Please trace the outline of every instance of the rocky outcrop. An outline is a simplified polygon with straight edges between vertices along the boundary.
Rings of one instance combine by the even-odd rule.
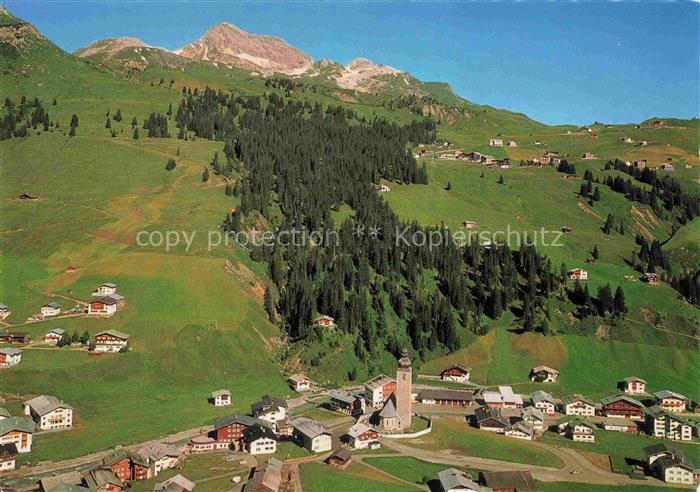
[[[83,58],[99,55],[105,55],[106,58],[110,58],[121,51],[126,48],[135,48],[150,47],[148,45],[138,38],[130,37],[121,37],[117,38],[99,40],[84,48],[79,49],[74,52],[74,55],[78,57]]]
[[[369,60],[364,58],[357,58],[344,67],[335,79],[338,86],[342,88],[356,90],[362,92],[371,92],[378,89],[377,85],[381,85],[378,77],[390,75],[397,75],[403,73],[398,70],[388,66],[376,64]]]

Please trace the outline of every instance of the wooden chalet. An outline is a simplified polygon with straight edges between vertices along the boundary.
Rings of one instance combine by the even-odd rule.
[[[469,381],[472,368],[468,366],[461,364],[455,364],[441,371],[440,378],[444,381],[450,381],[454,382],[465,383]]]
[[[645,406],[640,402],[628,396],[617,395],[601,399],[603,414],[607,417],[621,417],[633,420],[644,420],[646,415]]]

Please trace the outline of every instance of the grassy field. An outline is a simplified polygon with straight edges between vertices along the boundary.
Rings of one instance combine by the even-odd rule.
[[[542,492],[619,492],[658,492],[668,490],[668,487],[657,487],[644,485],[634,486],[613,486],[595,485],[575,483],[559,482],[552,483],[544,482],[537,482],[537,489]]]
[[[379,492],[399,492],[417,490],[417,488],[409,486],[359,464],[354,464],[346,471],[340,471],[318,463],[309,463],[301,467],[301,477],[304,491],[311,492],[325,492],[331,490],[347,490],[350,481],[353,489],[368,490]]]
[[[436,479],[438,472],[448,468],[454,468],[454,466],[444,464],[427,462],[411,457],[380,457],[367,459],[366,458],[365,462],[386,472],[410,482],[418,484],[425,484]],[[471,473],[474,480],[478,479],[478,472],[467,470],[463,470]]]
[[[469,426],[465,423],[444,419],[434,419],[432,432],[419,438],[407,440],[403,443],[412,446],[433,451],[451,450],[462,455],[489,458],[520,463],[534,464],[542,466],[558,467],[562,466],[560,460],[553,454],[527,442],[478,430]]]

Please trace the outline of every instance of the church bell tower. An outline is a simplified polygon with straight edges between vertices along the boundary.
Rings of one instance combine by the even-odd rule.
[[[410,360],[407,349],[402,350],[402,357],[399,359],[396,378],[397,384],[396,396],[397,408],[397,412],[404,430],[410,428],[412,415],[411,405],[412,387],[412,369]]]

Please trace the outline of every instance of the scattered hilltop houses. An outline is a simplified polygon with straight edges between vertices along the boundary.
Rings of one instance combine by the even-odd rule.
[[[344,390],[336,389],[330,390],[330,407],[334,410],[352,416],[358,416],[363,414],[365,410],[365,400],[359,395],[352,394]]]
[[[542,391],[536,391],[531,394],[531,400],[534,407],[541,411],[545,414],[549,416],[554,416],[556,411],[556,403],[552,395],[546,392]]]
[[[695,484],[696,478],[696,471],[694,466],[685,456],[680,450],[662,443],[646,447],[644,451],[647,457],[649,468],[654,476],[667,483],[671,483],[691,485]]]
[[[260,401],[256,402],[251,405],[253,417],[269,423],[273,431],[280,433],[282,427],[287,418],[288,403],[285,399],[269,395],[264,395]]]
[[[453,468],[449,468],[438,472],[438,480],[440,484],[440,490],[443,492],[479,492],[482,490],[479,484],[475,483],[467,473]]]
[[[552,383],[556,382],[559,376],[559,371],[550,367],[544,365],[540,365],[532,368],[529,375],[530,380],[534,382]]]
[[[271,454],[276,452],[277,446],[277,441],[275,435],[270,428],[259,424],[251,426],[244,430],[243,435],[243,439],[245,444],[245,448],[251,455],[266,454]]]
[[[548,165],[549,164],[553,165],[557,165],[561,162],[561,158],[558,152],[548,151],[543,154],[543,156],[539,158],[534,160],[534,161],[544,165]]]
[[[321,315],[314,320],[314,325],[318,327],[328,328],[335,327],[335,323],[334,318],[331,317],[326,315]]]
[[[41,395],[23,403],[24,414],[33,419],[41,430],[53,430],[68,429],[73,426],[73,407],[53,396],[49,395]]]
[[[117,284],[109,282],[107,282],[97,286],[96,290],[91,294],[96,297],[100,297],[112,295],[117,293]]]
[[[15,344],[24,344],[29,343],[30,339],[30,335],[27,333],[19,333],[16,332],[12,333],[0,333],[0,343]]]
[[[381,374],[371,379],[364,384],[364,394],[367,404],[375,408],[379,408],[384,405],[384,404],[391,394],[396,393],[396,380],[384,374]]]
[[[21,363],[23,350],[14,348],[0,348],[0,369],[10,368],[17,365]]]
[[[647,382],[640,378],[633,376],[624,379],[620,384],[621,388],[625,394],[632,395],[644,395],[646,391]]]
[[[523,408],[523,400],[521,395],[514,393],[511,386],[499,386],[497,391],[484,391],[482,397],[485,405],[492,408]]]
[[[475,400],[473,393],[469,391],[449,389],[437,389],[425,389],[420,392],[418,399],[422,404],[431,405],[465,406],[472,406]]]
[[[573,269],[568,271],[567,274],[568,278],[572,280],[588,280],[588,272],[585,270],[581,268],[575,268]]]
[[[104,296],[88,302],[87,312],[88,316],[109,317],[113,316],[116,312],[124,306],[125,302],[125,298],[117,294],[109,294],[111,295]]]
[[[647,428],[652,436],[659,438],[681,441],[692,441],[693,432],[695,425],[677,415],[669,413],[658,405],[647,408],[646,423]]]
[[[347,434],[347,440],[349,445],[355,449],[361,449],[368,448],[370,443],[377,441],[379,437],[379,433],[364,423],[359,422],[350,427]]]
[[[246,483],[243,489],[244,492],[279,492],[282,480],[283,461],[272,458],[256,467],[251,477]]]
[[[16,456],[18,453],[17,448],[15,444],[5,444],[0,446],[0,475],[11,471],[15,469],[16,465]]]
[[[642,281],[649,284],[650,285],[655,285],[655,286],[660,284],[659,276],[655,273],[649,272],[645,272],[642,277]]]
[[[621,417],[633,420],[644,420],[646,414],[645,407],[642,403],[628,396],[619,395],[615,395],[601,399],[603,414],[608,417]]]
[[[297,392],[301,392],[309,390],[311,382],[307,377],[302,374],[296,374],[288,377],[288,382],[290,386],[293,390]]]
[[[648,141],[646,140],[642,140],[637,143],[637,146],[642,147],[648,146]]]
[[[174,468],[183,460],[184,456],[183,452],[178,448],[172,445],[163,443],[153,443],[141,448],[137,453],[144,458],[151,467],[154,476],[158,475],[163,471]]]
[[[594,153],[590,152],[584,152],[581,157],[585,160],[593,160],[597,159],[597,157]]]
[[[94,351],[99,353],[106,352],[119,352],[127,349],[129,335],[115,330],[106,330],[96,334],[94,338],[94,345],[95,343]]]
[[[664,409],[666,411],[672,413],[682,413],[686,411],[688,398],[683,395],[667,390],[662,390],[654,393],[654,396],[657,401],[657,405]]]
[[[472,368],[463,364],[455,364],[443,370],[440,375],[441,380],[445,381],[449,381],[461,383],[465,383],[469,381],[472,369]]]
[[[481,430],[503,434],[510,428],[510,422],[508,418],[504,416],[500,408],[488,407],[482,407],[475,409],[474,417],[476,426]]]
[[[215,407],[227,406],[231,405],[232,402],[230,390],[223,389],[212,392],[210,397],[210,401]]]
[[[492,146],[503,146],[503,140],[501,139],[490,139],[489,141],[489,145]]]
[[[580,394],[568,395],[562,399],[562,404],[565,415],[578,416],[595,416],[595,403],[588,398]]]
[[[576,442],[586,442],[591,443],[595,442],[595,432],[593,426],[579,419],[574,419],[560,425],[560,431],[568,438]]]
[[[0,445],[15,444],[18,453],[27,453],[31,452],[33,434],[35,430],[35,423],[30,419],[19,417],[9,417],[0,419]]]
[[[154,488],[154,492],[193,492],[195,488],[196,484],[182,475],[178,474],[161,483],[157,483]]]
[[[61,328],[56,328],[50,330],[46,332],[43,338],[43,342],[49,344],[54,345],[58,345],[61,340],[66,334],[65,330]]]
[[[51,302],[41,307],[40,312],[41,316],[45,317],[49,317],[59,315],[61,312],[61,306],[55,302]]]
[[[292,420],[291,424],[293,429],[293,437],[301,446],[314,453],[318,453],[332,450],[332,435],[324,426],[306,417],[299,417]]]
[[[9,307],[7,305],[0,303],[0,320],[4,320],[5,319],[11,315],[11,311]]]
[[[535,407],[524,407],[521,412],[521,420],[529,424],[533,429],[538,430],[544,430],[544,413],[539,409]]]

